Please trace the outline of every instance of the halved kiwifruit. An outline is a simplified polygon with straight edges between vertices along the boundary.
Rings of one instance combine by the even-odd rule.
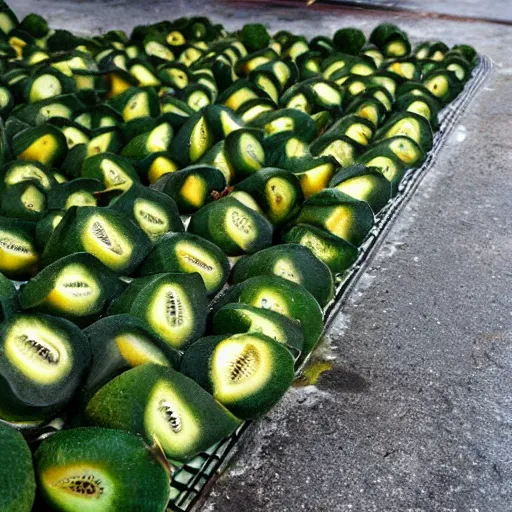
[[[22,280],[29,278],[36,273],[39,263],[40,256],[35,243],[35,232],[33,223],[8,218],[4,217],[0,217],[0,272],[11,279]]]
[[[81,172],[81,177],[97,179],[108,189],[116,188],[122,190],[127,190],[132,184],[140,181],[135,170],[128,160],[121,156],[109,152],[91,156],[85,159],[82,165]]]
[[[40,185],[42,189],[49,191],[57,185],[56,181],[54,178],[44,165],[34,161],[15,161],[8,164],[2,174],[2,179],[5,185],[9,186],[28,181],[35,182]]]
[[[78,178],[58,185],[50,190],[48,194],[48,210],[52,210],[61,209],[66,210],[74,206],[97,206],[97,201],[95,194],[103,189],[103,185],[99,180],[91,178]]]
[[[256,130],[248,129],[241,129],[231,133],[225,140],[224,150],[228,161],[234,170],[234,180],[239,181],[256,172],[265,165],[265,152],[261,144],[262,134]]]
[[[89,206],[78,207],[73,205],[66,213],[53,232],[51,237],[46,246],[43,256],[43,262],[47,265],[69,254],[80,252],[88,252],[97,258],[108,267],[117,272],[129,274],[137,267],[149,251],[151,246],[151,242],[145,233],[128,218],[124,215],[109,209]]]
[[[293,227],[288,231],[283,234],[283,240],[287,243],[296,243],[304,246],[310,249],[315,255],[319,259],[325,263],[336,276],[342,275],[356,261],[358,254],[357,248],[348,242],[334,235],[323,229],[310,225],[304,224],[300,224]]]
[[[389,119],[376,133],[376,140],[388,139],[395,136],[406,136],[413,140],[425,151],[430,150],[433,144],[433,136],[430,124],[423,116],[410,112],[398,112]]]
[[[170,150],[174,157],[184,166],[197,162],[212,146],[214,142],[213,132],[208,125],[205,116],[199,112],[191,115],[172,140]]]
[[[265,309],[271,310],[296,320],[299,324],[304,334],[304,353],[309,353],[317,342],[323,330],[323,322],[322,311],[317,301],[303,286],[275,275],[261,275],[246,280],[227,289],[212,305],[212,314],[225,305],[237,302]]]
[[[166,272],[187,273],[197,272],[202,277],[208,294],[212,295],[218,292],[226,282],[230,268],[228,258],[217,245],[191,233],[169,233],[161,238],[139,268],[140,275],[144,276]]]
[[[232,303],[224,306],[215,312],[211,320],[211,326],[213,334],[220,334],[227,335],[237,333],[259,333],[269,337],[282,344],[288,348],[294,357],[298,356],[302,351],[304,343],[304,336],[301,327],[295,320],[271,310],[259,308],[245,304],[237,303]]]
[[[125,122],[135,118],[148,116],[153,117],[157,117],[159,113],[159,105],[157,93],[154,88],[148,87],[132,87],[119,94],[110,99],[110,103],[113,108],[122,115]]]
[[[85,411],[88,421],[95,425],[122,429],[143,435],[147,439],[157,438],[168,457],[175,460],[187,460],[210,447],[232,433],[240,422],[210,395],[191,379],[162,365],[144,364],[128,370],[105,385],[90,400]]]
[[[228,256],[232,256],[255,252],[272,244],[272,226],[264,217],[234,198],[226,197],[207,205],[193,215],[190,222],[188,231],[207,239],[219,246]]]
[[[150,189],[138,184],[135,184],[127,190],[121,193],[112,193],[108,191],[100,195],[100,201],[105,198],[110,209],[125,214],[145,232],[152,242],[156,242],[161,237],[170,231],[177,232],[182,232],[184,229],[176,204],[169,196],[156,190]],[[110,195],[114,196],[108,201]]]
[[[377,26],[372,32],[370,36],[369,41],[378,47],[386,57],[402,57],[410,53],[411,47],[408,37],[399,27],[390,23],[384,23]]]
[[[258,252],[252,255],[246,256],[237,261],[233,268],[231,275],[231,282],[235,284],[259,275],[276,275],[304,286],[317,300],[323,308],[332,298],[334,293],[334,282],[331,272],[327,266],[321,261],[307,248],[298,244],[281,244]]]
[[[211,129],[214,136],[218,140],[226,138],[230,133],[236,130],[242,129],[245,127],[245,123],[234,114],[232,110],[226,107],[217,104],[207,106],[204,110],[204,115],[209,128]]]
[[[236,185],[235,191],[241,191],[249,193],[255,200],[263,212],[274,225],[281,225],[287,222],[296,215],[304,198],[300,180],[297,176],[287,171],[275,168],[264,168]]]
[[[325,189],[309,199],[303,205],[301,210],[294,223],[310,224],[324,229],[356,246],[361,244],[373,225],[374,219],[373,212],[367,203],[355,199],[336,189]]]
[[[184,353],[180,367],[180,371],[195,380],[236,416],[242,419],[253,419],[261,416],[270,410],[281,398],[288,389],[294,379],[294,364],[292,355],[282,344],[264,335],[257,333],[241,333],[225,338],[218,336],[210,336],[197,341]]]
[[[32,455],[29,447],[20,432],[9,426],[0,422],[0,444],[3,448],[0,451],[0,480],[2,483],[0,490],[0,509],[4,512],[31,512],[35,496],[35,482]]]
[[[65,215],[65,210],[54,209],[52,210],[48,210],[42,218],[37,222],[35,230],[35,236],[36,246],[42,253],[45,247],[51,236],[51,235],[56,227]]]
[[[200,209],[207,203],[212,201],[216,194],[223,192],[226,186],[226,180],[223,173],[214,167],[207,165],[197,164],[177,171],[165,174],[153,184],[151,188],[160,191],[172,198],[176,203],[181,214],[193,213]]]
[[[57,128],[49,124],[42,124],[36,127],[27,129],[17,134],[12,141],[12,149],[18,160],[25,160],[36,161],[48,166],[58,166],[62,161],[67,151],[67,145],[64,134]]]
[[[129,313],[143,320],[149,328],[162,338],[173,348],[181,349],[203,335],[206,325],[208,303],[206,290],[202,279],[199,274],[162,273],[133,280],[109,309],[109,314]]]
[[[335,188],[356,199],[367,202],[370,206],[375,214],[377,213],[385,206],[392,196],[392,188],[391,184],[379,170],[359,164],[357,164],[346,168],[334,175],[329,184],[330,187]]]
[[[104,310],[110,299],[114,297],[120,286],[117,275],[93,256],[87,253],[80,253],[67,256],[46,267],[23,286],[19,294],[19,301],[22,309],[52,314],[67,318],[80,324],[93,318]]]
[[[0,378],[0,419],[18,424],[38,424],[59,411],[73,397],[89,365],[90,351],[88,341],[78,327],[64,319],[43,315],[18,314],[11,316],[0,325]]]
[[[40,186],[38,182],[31,182],[25,181],[12,185],[6,186],[4,189],[0,189],[0,214],[5,216],[27,221],[38,221],[44,214],[47,208],[47,200],[45,190]]]
[[[105,153],[117,153],[122,147],[122,138],[121,133],[118,127],[116,126],[106,129],[101,129],[98,134],[94,134],[86,144],[87,150],[87,157],[89,157]]]
[[[85,402],[105,384],[119,374],[133,367],[143,364],[152,363],[172,367],[178,367],[179,353],[173,349],[161,338],[149,330],[147,325],[143,320],[128,314],[120,314],[102,318],[83,330],[88,337],[91,345],[92,359],[90,370],[84,385]]]
[[[77,428],[58,432],[43,441],[35,454],[38,487],[45,504],[53,510],[65,512],[73,512],[78,510],[90,512],[119,512],[133,510],[140,512],[149,512],[164,510],[169,500],[169,466],[158,458],[140,437],[120,430],[97,428]]]

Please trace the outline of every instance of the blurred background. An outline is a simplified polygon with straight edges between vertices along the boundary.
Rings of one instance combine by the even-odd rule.
[[[327,27],[344,25],[344,18],[358,15],[363,9],[393,16],[397,15],[471,21],[480,19],[503,24],[512,24],[512,0],[359,0],[206,0],[123,0],[36,0],[15,0],[12,6],[20,17],[35,10],[47,16],[52,25],[73,30],[97,32],[105,28],[115,27],[119,29],[130,30],[134,25],[158,21],[162,19],[199,14],[213,17],[230,29],[238,28],[241,22],[250,22],[256,19],[268,25],[282,28],[283,23],[293,23],[311,31],[315,36]]]

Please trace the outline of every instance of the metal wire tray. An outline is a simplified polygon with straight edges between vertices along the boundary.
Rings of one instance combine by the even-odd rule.
[[[375,224],[363,243],[356,261],[346,274],[342,276],[337,285],[334,298],[324,309],[325,330],[327,330],[339,311],[342,309],[359,278],[363,273],[372,257],[380,247],[393,222],[416,190],[425,175],[433,166],[439,153],[446,142],[456,123],[492,70],[492,62],[487,56],[480,56],[478,63],[473,70],[471,79],[467,82],[464,89],[455,100],[445,107],[439,114],[440,125],[434,136],[434,144],[421,168],[408,170],[400,184],[397,194],[376,217]],[[199,508],[201,502],[234,455],[236,444],[252,423],[247,420],[229,437],[184,464],[174,473],[171,483],[171,497],[167,510],[177,512],[190,512]],[[296,367],[296,376],[300,375],[308,360],[307,358]]]

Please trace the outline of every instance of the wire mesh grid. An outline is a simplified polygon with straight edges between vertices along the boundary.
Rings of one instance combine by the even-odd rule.
[[[357,260],[348,272],[339,280],[333,300],[324,308],[325,329],[327,329],[345,303],[358,279],[364,271],[373,254],[378,250],[394,220],[416,190],[424,176],[433,166],[439,153],[446,142],[456,123],[492,70],[492,62],[488,57],[480,56],[479,61],[464,89],[455,100],[441,111],[439,117],[440,125],[434,136],[433,146],[421,168],[409,170],[401,181],[397,194],[376,217],[374,226],[363,243]],[[174,474],[171,483],[171,496],[167,511],[180,512],[189,512],[196,509],[206,492],[213,484],[217,476],[227,465],[235,452],[234,448],[252,422],[244,422],[232,435],[179,467]],[[296,375],[300,375],[308,359],[297,364]]]

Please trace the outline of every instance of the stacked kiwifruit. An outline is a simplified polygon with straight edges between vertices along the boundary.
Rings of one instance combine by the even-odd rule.
[[[290,387],[298,364],[313,350],[323,331],[323,310],[333,300],[335,287],[353,264],[378,215],[399,191],[403,175],[421,166],[433,144],[438,112],[460,93],[478,58],[467,44],[449,48],[440,41],[421,43],[413,50],[406,34],[393,24],[379,25],[368,38],[357,28],[340,28],[332,39],[321,35],[310,40],[283,30],[272,37],[262,25],[252,24],[232,34],[202,16],[135,27],[130,36],[116,29],[95,37],[76,36],[65,30],[52,30],[43,18],[33,13],[21,20],[0,0],[0,439],[0,509],[9,512],[30,510],[37,481],[39,506],[46,510],[163,511],[169,498],[169,459],[178,466],[229,436],[243,421],[264,416]],[[35,454],[35,479],[29,450],[14,427],[37,438],[38,429],[59,418],[68,429],[43,441]]]

